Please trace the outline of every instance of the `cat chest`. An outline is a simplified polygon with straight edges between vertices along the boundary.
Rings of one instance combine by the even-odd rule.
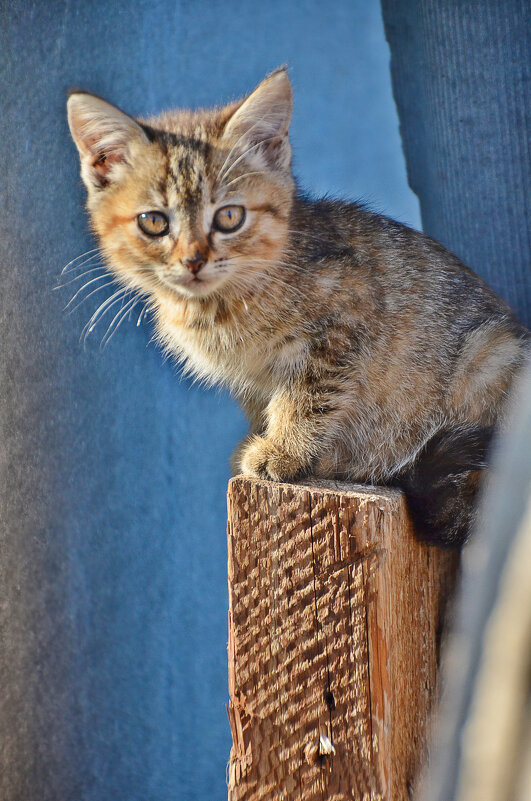
[[[275,390],[282,381],[291,377],[302,369],[308,357],[307,343],[302,339],[293,337],[288,339],[271,336],[253,336],[253,332],[244,332],[239,336],[220,327],[202,328],[179,326],[172,326],[166,333],[165,339],[171,338],[171,348],[186,361],[188,368],[201,377],[234,385],[252,384],[261,390],[269,393]]]

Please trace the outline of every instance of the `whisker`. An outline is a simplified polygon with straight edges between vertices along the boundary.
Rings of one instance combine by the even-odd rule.
[[[255,128],[263,121],[257,120],[250,128],[243,131],[238,138],[229,151],[220,169],[219,170],[214,183],[217,184],[220,176],[235,150],[243,139]]]
[[[113,282],[112,280],[107,283],[99,286],[94,289],[68,312],[69,314],[73,314],[88,298],[100,291],[110,286]]]
[[[272,268],[280,267],[288,269],[289,265],[278,261],[273,264],[268,260],[264,259],[263,261],[253,260],[246,260],[240,263],[248,267],[248,274],[258,273],[259,271],[255,269],[257,266],[264,265],[268,266]],[[262,270],[261,274],[266,275],[271,275],[272,278],[276,275],[273,268],[270,273]],[[281,279],[283,277],[277,275],[277,278]],[[236,266],[238,266],[237,262],[232,263]]]
[[[108,273],[104,273],[90,280],[81,286],[66,305],[62,311],[66,311],[84,289],[98,281],[106,278],[111,280],[107,281],[111,284],[114,279],[110,277]],[[83,303],[87,298],[91,296],[92,292],[82,299],[80,303]],[[81,304],[77,304],[71,311],[73,311]]]
[[[91,250],[86,251],[85,253],[81,254],[73,259],[64,266],[61,271],[61,274],[64,274],[70,266],[84,257],[97,252],[102,248],[98,247]]]
[[[274,269],[276,267],[281,267],[288,270],[294,274],[301,275],[300,269],[295,265],[289,262],[282,260],[261,259],[254,257],[250,258],[246,257],[240,257],[236,256],[229,260],[231,262],[237,265],[240,264],[244,264],[248,266],[251,271],[253,269],[253,265],[260,264],[264,264],[269,266]],[[242,261],[237,261],[239,259]]]
[[[100,305],[92,315],[83,328],[81,333],[80,340],[86,341],[87,337],[94,329],[100,317],[106,313],[110,308],[122,299],[126,292],[131,291],[126,287],[122,286],[108,298],[104,301]]]
[[[235,280],[241,284],[246,284],[248,287],[256,289],[255,279],[264,279],[266,284],[274,284],[290,290],[293,294],[301,296],[304,294],[299,287],[298,287],[291,282],[284,280],[280,277],[256,270],[257,269],[251,269],[246,273],[238,273]]]
[[[254,263],[263,263],[268,264],[272,267],[275,267],[277,265],[289,265],[293,266],[291,263],[283,259],[275,259],[260,257],[250,256],[252,257],[244,256],[235,256],[234,259],[241,259],[252,265]]]
[[[227,188],[238,181],[243,179],[244,178],[255,175],[260,175],[265,174],[265,171],[261,170],[263,171],[252,171],[239,176],[225,184],[225,188]]]
[[[221,175],[220,181],[224,180],[227,176],[237,165],[247,155],[254,150],[264,143],[279,138],[276,134],[275,136],[266,137],[247,149],[227,168],[222,176]]]
[[[135,293],[130,300],[126,301],[125,306],[123,304],[110,323],[100,343],[100,348],[103,349],[108,343],[125,318],[126,318],[136,304],[140,299]],[[116,325],[114,325],[116,321]]]
[[[100,254],[93,254],[77,264],[71,266],[67,271],[61,272],[59,276],[59,281],[64,277],[72,274],[86,266],[98,261],[102,258]]]
[[[136,325],[138,328],[141,324],[142,320],[146,313],[147,312],[151,311],[151,302],[149,298],[145,303],[141,311],[137,321]]]
[[[302,297],[303,294],[301,290],[291,284],[278,280],[272,279],[270,276],[262,274],[256,274],[255,272],[254,277],[257,279],[263,279],[265,286],[270,286],[275,285],[287,291],[293,295],[298,295],[296,296]],[[249,279],[248,284],[256,287],[256,284],[251,284],[251,281]]]
[[[108,283],[100,285],[93,290],[79,302],[76,306],[71,309],[68,313],[71,314],[76,310],[90,297],[94,294],[109,286],[113,283],[112,278]]]
[[[78,275],[64,283],[56,285],[53,289],[55,291],[66,287],[70,285],[80,279],[98,270],[105,270],[104,266],[100,265],[83,272],[78,274]]]
[[[217,183],[220,173],[222,173],[228,160],[229,160],[232,154],[241,141],[246,137],[258,126],[263,124],[263,119],[258,119],[250,128],[246,128],[238,138],[231,148],[222,166],[219,171],[215,181]],[[271,112],[275,107],[282,107],[281,104],[275,104],[271,108]],[[273,136],[272,138],[277,138],[277,136]],[[261,141],[268,141],[266,139]],[[228,174],[228,170],[226,174],[224,175]]]

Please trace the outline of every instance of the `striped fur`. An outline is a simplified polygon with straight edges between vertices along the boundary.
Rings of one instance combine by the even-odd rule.
[[[398,484],[406,490],[419,536],[441,544],[461,544],[473,519],[474,498],[486,465],[487,445],[494,427],[501,423],[505,398],[527,352],[528,334],[504,303],[452,254],[430,238],[351,202],[309,199],[298,192],[291,171],[288,132],[292,101],[287,72],[280,70],[268,77],[248,98],[219,109],[170,112],[146,121],[134,120],[98,97],[74,92],[69,99],[69,122],[80,153],[91,221],[112,272],[120,283],[150,300],[161,345],[200,380],[227,385],[243,405],[250,422],[250,434],[234,454],[233,469],[279,481],[292,480],[309,473],[364,482]],[[246,209],[245,224],[231,235],[214,230],[215,211],[230,204]],[[156,210],[169,219],[169,234],[151,239],[138,228],[139,213]],[[192,275],[189,264],[200,257],[201,270]]]

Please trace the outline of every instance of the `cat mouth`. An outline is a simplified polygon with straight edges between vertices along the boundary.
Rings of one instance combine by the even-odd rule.
[[[220,281],[208,276],[195,275],[179,279],[165,279],[165,283],[173,290],[181,295],[204,296],[214,290],[218,285]]]

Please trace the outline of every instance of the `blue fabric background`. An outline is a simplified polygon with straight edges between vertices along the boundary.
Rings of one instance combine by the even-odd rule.
[[[516,311],[522,322],[531,327],[531,192],[531,4],[526,0],[443,0],[382,0],[386,34],[392,50],[392,76],[411,187],[419,195],[424,231],[441,242],[486,280]]]
[[[531,214],[529,189],[531,182],[531,6],[527,0],[469,0],[381,0],[386,33],[392,52],[391,70],[411,186],[419,196],[424,230],[454,251],[504,297],[527,326],[531,328]],[[467,644],[458,652],[461,663],[455,673],[456,659],[448,660],[446,704],[438,749],[433,749],[431,782],[423,795],[428,801],[454,801],[457,795],[461,756],[461,733],[470,712],[481,656],[481,644],[501,565],[513,540],[520,510],[526,501],[526,483],[529,477],[529,398],[513,416],[514,429],[501,446],[489,493],[485,498],[483,516],[485,524],[476,534],[464,573],[458,632]],[[531,378],[530,367],[527,374],[527,387]]]
[[[189,386],[150,342],[150,325],[124,324],[103,352],[98,345],[106,326],[99,327],[83,349],[78,340],[83,325],[105,293],[96,294],[69,317],[61,312],[69,293],[52,291],[62,265],[93,246],[83,212],[84,194],[78,174],[78,160],[65,120],[65,91],[74,85],[103,95],[134,115],[151,114],[167,107],[221,103],[251,90],[268,71],[287,61],[295,91],[293,134],[296,170],[305,188],[368,200],[378,209],[418,225],[417,201],[407,187],[389,75],[389,56],[378,3],[347,0],[330,4],[309,0],[278,3],[137,1],[29,2],[10,0],[1,9],[2,114],[0,121],[1,174],[0,423],[0,618],[2,645],[0,652],[0,798],[4,801],[176,801],[213,801],[225,797],[225,766],[231,744],[224,706],[227,696],[226,659],[227,629],[225,503],[229,453],[246,428],[238,409],[224,394]]]

